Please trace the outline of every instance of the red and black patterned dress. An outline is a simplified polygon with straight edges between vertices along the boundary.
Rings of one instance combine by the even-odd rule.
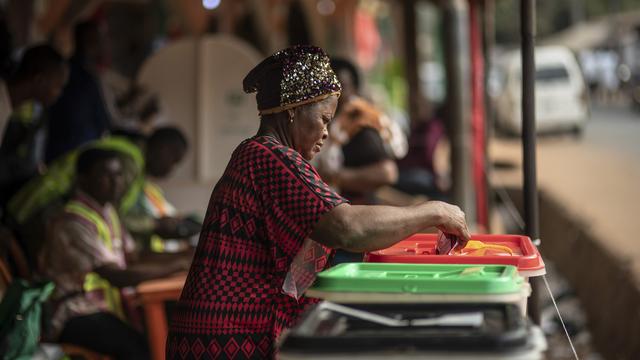
[[[311,247],[305,246],[305,253],[298,254],[321,216],[346,200],[330,189],[320,178],[315,169],[294,150],[280,144],[274,137],[260,136],[243,141],[234,152],[224,174],[213,190],[197,250],[179,302],[173,314],[167,344],[167,359],[260,359],[273,357],[275,341],[282,330],[291,326],[308,305],[314,303],[313,299],[291,297],[283,293],[283,284],[291,267],[296,275],[295,279],[305,286],[327,265],[331,250],[316,243]]]

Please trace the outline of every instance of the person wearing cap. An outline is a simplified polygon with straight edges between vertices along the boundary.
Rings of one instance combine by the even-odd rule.
[[[213,190],[195,255],[181,296],[172,315],[166,349],[167,359],[259,359],[276,357],[275,341],[283,330],[293,325],[304,310],[318,300],[304,297],[304,292],[314,280],[317,273],[325,268],[334,249],[362,252],[386,248],[414,233],[435,227],[468,241],[469,236],[463,213],[458,207],[440,202],[429,202],[411,207],[363,206],[352,205],[326,185],[309,162],[320,150],[328,136],[327,127],[334,115],[341,87],[323,50],[313,46],[300,45],[282,50],[267,58],[250,71],[243,81],[244,92],[255,92],[260,118],[260,126],[256,135],[240,143],[233,153],[223,175]]]

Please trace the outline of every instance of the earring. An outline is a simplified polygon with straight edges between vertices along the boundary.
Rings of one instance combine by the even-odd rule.
[[[290,123],[293,123],[294,121],[293,117],[290,117],[289,119]]]

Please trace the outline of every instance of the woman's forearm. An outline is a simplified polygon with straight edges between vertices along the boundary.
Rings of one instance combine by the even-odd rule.
[[[336,247],[355,252],[372,251],[388,247],[405,238],[417,232],[423,231],[428,228],[441,225],[447,221],[448,204],[434,201],[407,207],[379,206],[361,206],[341,205],[335,208],[321,219],[311,237],[315,240],[329,246]]]
[[[164,256],[160,256],[152,260],[149,258],[142,260],[130,265],[125,269],[121,269],[113,265],[106,265],[94,270],[98,274],[109,281],[113,285],[117,287],[135,286],[144,281],[164,277],[182,271],[188,271],[192,256],[187,253],[183,254],[175,254]]]

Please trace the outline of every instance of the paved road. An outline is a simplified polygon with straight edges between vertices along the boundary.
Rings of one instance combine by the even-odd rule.
[[[640,114],[621,107],[615,108],[594,108],[592,119],[587,125],[582,138],[577,139],[570,135],[551,135],[538,138],[537,164],[539,187],[563,205],[570,214],[588,227],[596,240],[622,262],[628,264],[636,283],[640,288],[640,248],[636,239],[640,233],[640,130]],[[492,159],[515,164],[513,169],[493,170],[492,183],[518,186],[522,184],[520,163],[522,154],[520,141],[516,139],[498,139],[491,142],[489,155]],[[572,359],[563,332],[559,331],[548,337],[550,349],[547,355],[549,359]],[[574,340],[582,359],[598,359],[587,336],[578,336]],[[577,304],[565,303],[561,311],[570,322],[582,318]],[[558,273],[547,277],[552,280],[559,280]]]
[[[585,146],[592,146],[604,147],[613,150],[623,156],[627,156],[634,157],[637,161],[637,165],[640,166],[640,112],[636,111],[632,111],[627,107],[608,108],[598,107],[594,107],[592,114],[592,118],[585,129],[583,140]]]
[[[563,204],[575,217],[584,221],[603,242],[606,248],[630,264],[640,285],[640,249],[637,245],[637,238],[640,233],[640,223],[638,215],[640,211],[640,116],[625,108],[594,108],[592,120],[587,124],[584,135],[580,140],[568,135],[551,135],[538,138],[537,161],[538,183],[540,188],[552,195]],[[521,144],[519,139],[498,139],[492,141],[489,150],[491,158],[495,161],[517,164],[515,168],[510,170],[494,170],[491,177],[494,184],[521,185]]]

